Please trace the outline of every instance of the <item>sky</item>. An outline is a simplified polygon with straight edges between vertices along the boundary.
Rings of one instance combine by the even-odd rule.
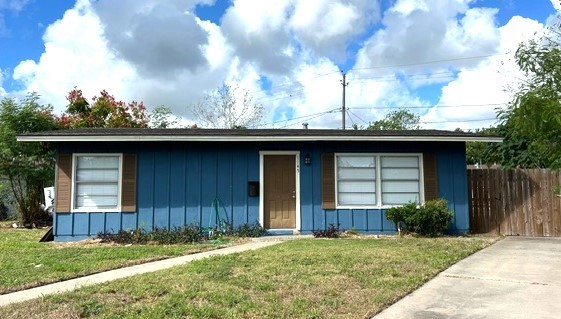
[[[122,101],[143,101],[150,109],[159,105],[166,105],[187,124],[197,123],[191,110],[205,95],[224,85],[238,87],[237,93],[249,92],[255,103],[264,106],[264,115],[259,128],[300,128],[305,121],[311,128],[342,128],[342,73],[346,74],[346,127],[363,127],[402,107],[420,115],[422,129],[476,129],[495,125],[497,110],[506,107],[524,76],[515,65],[514,53],[521,42],[540,38],[559,18],[561,6],[557,0],[220,0],[0,0],[0,97],[20,98],[31,92],[39,93],[42,103],[52,105],[57,113],[63,112],[67,106],[66,95],[74,87],[81,89],[86,97],[91,98],[106,90]]]

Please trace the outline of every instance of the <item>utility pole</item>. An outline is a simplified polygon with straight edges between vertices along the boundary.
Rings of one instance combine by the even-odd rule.
[[[342,79],[341,81],[340,81],[343,87],[342,102],[342,129],[345,130],[346,124],[346,87],[350,83],[346,82],[346,73],[344,73],[341,69]]]

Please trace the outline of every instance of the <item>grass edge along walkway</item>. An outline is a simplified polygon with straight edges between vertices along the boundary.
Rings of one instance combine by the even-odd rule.
[[[52,294],[55,294],[70,291],[82,287],[102,283],[135,275],[140,274],[158,271],[187,263],[192,261],[219,255],[223,255],[257,249],[280,243],[280,241],[274,241],[260,242],[254,241],[248,243],[220,249],[160,260],[117,269],[107,271],[59,282],[6,294],[0,296],[0,307],[15,303],[22,302]]]

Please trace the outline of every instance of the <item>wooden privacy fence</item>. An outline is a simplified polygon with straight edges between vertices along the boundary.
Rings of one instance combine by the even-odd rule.
[[[557,197],[561,183],[559,171],[547,169],[508,169],[493,168],[489,169],[468,169],[468,183],[470,214],[470,228],[472,233],[495,233],[503,235],[541,236],[561,236],[561,198]]]

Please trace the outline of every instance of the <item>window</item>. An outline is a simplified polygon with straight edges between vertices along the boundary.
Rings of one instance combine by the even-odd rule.
[[[421,202],[421,171],[420,167],[421,155],[377,154],[336,154],[336,198],[338,207],[377,207],[401,205],[412,201]]]
[[[73,199],[73,210],[93,211],[98,210],[118,210],[120,205],[121,164],[121,155],[115,155],[75,155],[74,160]]]

